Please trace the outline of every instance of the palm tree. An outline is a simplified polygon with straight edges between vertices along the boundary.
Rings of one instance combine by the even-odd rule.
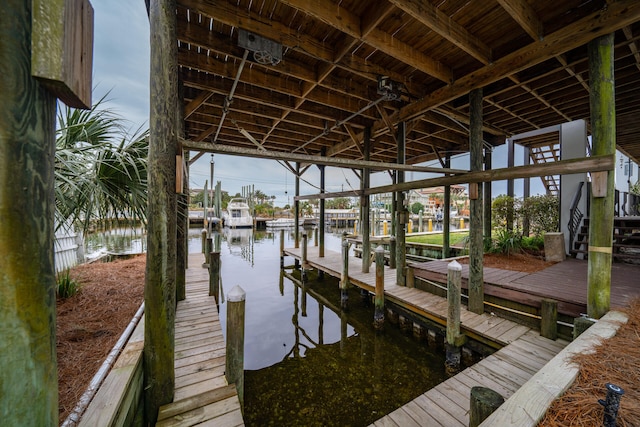
[[[89,111],[79,110],[65,106],[59,110],[56,146],[55,176],[56,184],[56,219],[59,226],[67,221],[80,224],[85,232],[91,219],[126,218],[146,221],[145,213],[147,202],[147,147],[146,138],[149,132],[140,128],[131,134],[126,131],[125,121],[110,110],[102,108],[104,96]]]

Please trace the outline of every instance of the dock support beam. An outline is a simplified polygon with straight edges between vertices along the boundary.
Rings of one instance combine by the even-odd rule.
[[[491,181],[483,182],[484,197],[483,202],[484,206],[483,211],[483,234],[485,239],[491,239],[492,223],[492,185]],[[492,150],[486,147],[484,154],[484,164],[485,170],[492,170]]]
[[[610,305],[612,250],[612,236],[614,209],[614,171],[607,172],[599,172],[593,175],[590,198],[588,277],[587,313],[589,317],[598,319],[608,312]],[[592,40],[588,45],[589,62],[590,100],[592,135],[592,155],[615,155],[616,133],[614,63],[614,33]],[[599,186],[603,191],[596,193]]]
[[[301,259],[302,257],[301,273],[301,277],[303,281],[305,281],[307,277],[307,270],[309,266],[307,259],[307,253],[308,237],[306,233],[306,232],[302,234],[302,252]]]
[[[245,307],[246,293],[240,286],[236,285],[232,289],[227,296],[227,335],[225,376],[229,384],[235,383],[238,396],[243,413],[244,411],[244,346],[245,324]]]
[[[318,255],[321,259],[324,257],[325,247],[324,243],[325,237],[325,199],[321,198],[319,202],[319,219],[318,217],[319,225],[319,244]],[[318,165],[320,172],[320,194],[325,193],[325,165]],[[324,156],[326,155],[326,148],[321,148],[321,155]],[[324,272],[320,271],[319,274],[319,279],[323,278]]]
[[[362,242],[362,273],[369,273],[371,253],[370,240],[370,195],[362,195],[360,198],[361,220]],[[370,161],[371,142],[370,138],[371,134],[371,128],[367,126],[364,130],[363,153],[363,160]],[[361,187],[364,191],[370,187],[370,168],[363,168],[362,171]]]
[[[482,183],[470,184],[469,192],[470,198],[470,215],[469,238],[470,243],[469,256],[469,281],[468,290],[469,294],[468,309],[477,314],[482,314],[484,310],[483,254],[483,224]],[[482,131],[482,106],[483,94],[482,89],[474,89],[469,93],[470,107],[470,171],[482,171],[483,154]]]
[[[220,262],[221,260],[219,251],[214,251],[210,253],[209,272],[209,296],[214,296],[217,303],[219,304],[219,294],[220,272]]]
[[[375,250],[375,257],[376,275],[375,290],[374,313],[374,328],[377,330],[381,330],[384,325],[384,249],[382,246],[378,246]]]
[[[445,259],[450,257],[450,229],[451,225],[450,218],[451,192],[451,186],[447,184],[444,188],[443,207],[443,253],[442,257]],[[451,154],[447,151],[445,158],[445,168],[450,168],[451,160]]]
[[[285,230],[281,228],[280,233],[280,268],[284,268],[284,248]]]
[[[349,244],[345,237],[343,238],[341,246],[342,248],[342,271],[340,284],[341,298],[341,308],[344,310],[348,308],[348,304],[349,268]]]
[[[459,371],[461,359],[461,346],[463,345],[465,337],[460,334],[461,286],[461,274],[462,268],[460,264],[455,260],[448,264],[447,298],[448,306],[446,330],[446,358],[445,363],[447,372],[451,374]]]
[[[56,364],[56,308],[54,254],[54,167],[56,99],[30,75],[31,63],[32,2],[23,0],[2,1],[0,16],[0,104],[0,227],[0,299],[2,306],[0,313],[0,340],[3,349],[0,353],[0,369],[2,376],[0,383],[0,411],[3,426],[58,426],[58,388]]]
[[[158,0],[150,2],[149,15],[151,40],[150,47],[150,127],[148,165],[148,199],[147,218],[148,222],[145,294],[145,333],[143,359],[144,381],[145,424],[155,425],[159,407],[173,400],[175,378],[174,363],[176,252],[176,180],[177,114],[166,114],[175,111],[178,100],[176,5],[176,0]]]
[[[406,226],[409,217],[408,212],[404,205],[404,193],[401,191],[396,192],[396,264],[396,286],[406,286],[406,277]],[[406,122],[399,122],[396,139],[397,147],[397,164],[405,164],[406,148],[405,149],[406,126]],[[396,170],[397,178],[397,184],[404,184],[405,176],[404,171]]]
[[[294,232],[295,242],[294,246],[296,249],[299,248],[300,242],[299,224],[300,204],[299,200],[295,199],[294,204]],[[296,161],[295,186],[295,194],[296,198],[300,195],[300,163]]]

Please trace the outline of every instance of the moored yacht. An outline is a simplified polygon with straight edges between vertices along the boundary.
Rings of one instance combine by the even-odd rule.
[[[224,226],[230,228],[252,228],[254,223],[248,204],[244,198],[232,198],[229,202],[223,216]]]

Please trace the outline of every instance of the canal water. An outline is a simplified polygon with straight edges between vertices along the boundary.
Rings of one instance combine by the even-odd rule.
[[[372,330],[373,306],[363,302],[358,289],[350,289],[349,310],[340,311],[340,293],[337,279],[327,275],[320,281],[315,273],[311,273],[307,282],[301,284],[299,271],[293,269],[294,259],[285,257],[285,270],[280,270],[279,241],[281,232],[224,229],[221,233],[221,254],[222,302],[220,306],[220,317],[225,334],[226,304],[223,297],[237,284],[246,291],[245,347],[245,400],[244,417],[246,426],[366,426],[445,380],[444,351],[430,350],[425,342],[418,342],[411,336],[404,335],[397,326],[386,324],[383,332],[378,334]],[[191,229],[189,233],[189,252],[201,252],[201,229]],[[340,251],[340,232],[325,235],[326,250]],[[285,247],[294,247],[293,230],[285,230]],[[133,234],[133,245],[138,245],[139,234]],[[118,233],[118,247],[122,245]],[[308,245],[315,245],[311,237]]]
[[[373,307],[363,303],[358,289],[351,289],[349,297],[350,306],[347,312],[340,311],[340,294],[337,280],[325,274],[324,280],[319,280],[312,273],[308,282],[301,285],[299,272],[293,272],[294,259],[285,258],[285,271],[280,270],[279,249],[280,231],[227,230],[223,232],[221,248],[223,290],[227,293],[234,285],[240,285],[246,292],[245,349],[245,421],[247,426],[365,426],[431,388],[445,379],[444,354],[430,351],[426,345],[402,334],[396,326],[388,325],[382,334],[376,334],[372,327]],[[327,234],[325,238],[326,250],[340,251],[340,234]],[[292,229],[285,232],[285,247],[294,247],[294,238]],[[220,306],[221,320],[226,318],[226,303]]]

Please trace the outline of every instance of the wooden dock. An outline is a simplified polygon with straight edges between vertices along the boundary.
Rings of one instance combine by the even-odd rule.
[[[541,299],[546,298],[552,298],[558,301],[558,312],[573,318],[587,312],[587,261],[569,258],[541,271],[533,273],[518,272],[484,267],[483,272],[483,279],[485,283],[485,295],[509,300],[539,308]],[[631,264],[613,263],[611,271],[611,308],[622,307],[627,305],[630,298],[640,295],[640,288],[637,284],[637,278],[640,273],[640,266]],[[448,260],[438,260],[429,262],[412,264],[415,276],[440,283],[446,283]],[[462,287],[466,290],[468,279],[468,265],[462,265]]]
[[[157,426],[218,426],[231,427],[244,425],[235,385],[227,383],[224,373],[225,369],[225,342],[214,297],[208,295],[209,284],[208,269],[200,267],[204,260],[202,254],[189,254],[189,267],[186,273],[186,299],[177,303],[175,334],[175,389],[174,402],[160,408]]]
[[[489,387],[508,399],[537,372],[569,343],[563,340],[554,341],[541,337],[538,332],[520,324],[485,313],[480,315],[468,311],[463,306],[461,310],[462,330],[467,336],[498,348],[496,352],[375,422],[373,426],[420,426],[424,425],[467,426],[469,421],[470,391],[473,386]],[[446,325],[447,299],[413,288],[395,286],[396,271],[385,266],[385,298],[391,302],[421,316]],[[325,258],[318,257],[318,247],[308,247],[307,252],[307,262],[313,267],[339,278],[342,269],[340,253],[325,250]],[[349,273],[350,283],[373,292],[375,283],[375,269],[371,268],[369,273],[362,273],[362,259],[351,257],[349,261]],[[301,259],[301,249],[285,249],[285,254]]]

